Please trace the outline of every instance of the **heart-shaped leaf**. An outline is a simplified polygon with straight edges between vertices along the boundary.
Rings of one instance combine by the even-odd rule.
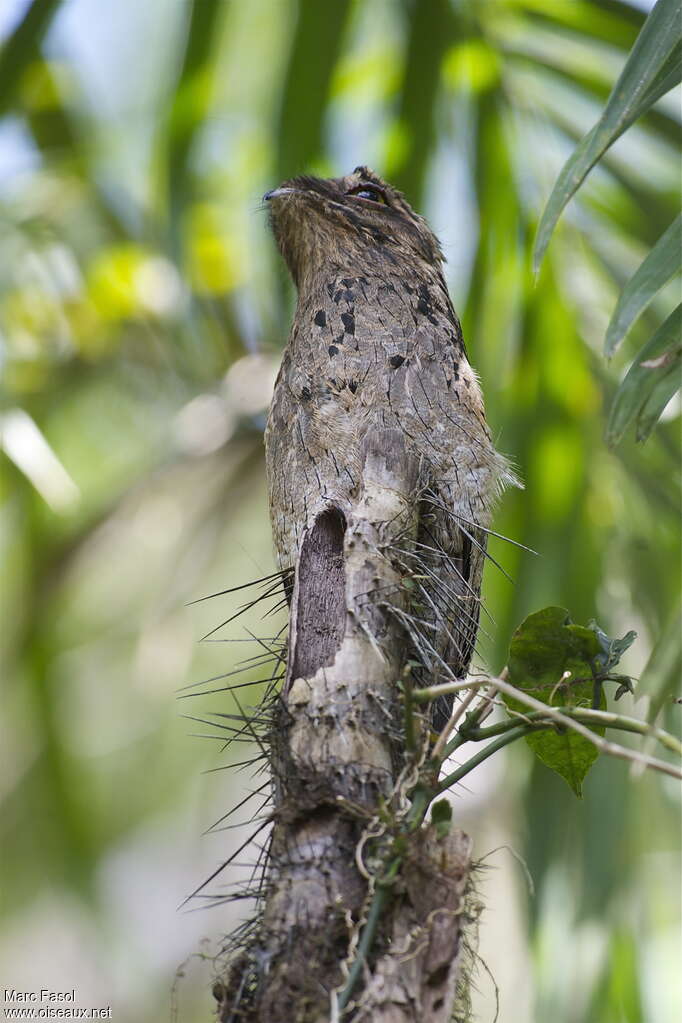
[[[605,707],[602,683],[608,678],[623,653],[635,639],[636,633],[630,632],[621,639],[610,639],[594,621],[588,626],[573,624],[565,608],[548,607],[527,617],[513,635],[508,658],[508,677],[512,685],[538,700],[554,707]],[[581,735],[570,729],[561,730],[548,728],[528,734],[525,740],[540,760],[563,777],[578,797],[582,795],[582,780],[598,756],[598,749]],[[522,714],[529,709],[520,701],[505,695],[508,709]],[[615,678],[623,687],[624,675]],[[594,727],[594,731],[601,735],[604,729]]]

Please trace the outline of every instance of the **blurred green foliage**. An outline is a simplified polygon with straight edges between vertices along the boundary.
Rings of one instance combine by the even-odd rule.
[[[538,218],[562,163],[597,119],[646,15],[623,0],[267,0],[100,5],[96,0],[15,0],[0,12],[0,275],[2,606],[2,860],[5,879],[0,920],[0,985],[43,985],[51,962],[63,987],[102,991],[121,1021],[159,1020],[178,963],[233,925],[235,913],[175,915],[174,906],[239,842],[228,833],[199,842],[199,832],[229,807],[249,779],[230,771],[200,781],[198,769],[226,762],[186,736],[173,692],[193,679],[230,670],[241,656],[238,646],[194,643],[231,612],[223,599],[186,609],[184,602],[267,573],[272,567],[262,456],[264,414],[294,298],[266,229],[258,198],[282,178],[305,170],[340,173],[367,162],[403,189],[444,241],[450,285],[499,448],[517,463],[526,488],[504,497],[495,529],[539,554],[494,539],[490,552],[515,582],[488,566],[484,594],[494,621],[480,645],[480,660],[499,671],[514,626],[537,607],[561,602],[581,622],[596,616],[610,634],[640,633],[622,668],[639,678],[636,713],[675,714],[670,695],[679,675],[679,404],[671,403],[645,447],[627,436],[614,453],[604,445],[606,413],[626,365],[677,302],[678,280],[657,292],[610,365],[601,358],[604,335],[619,292],[678,212],[679,107],[667,96],[610,149],[564,214],[535,282],[530,257]],[[520,895],[511,931],[489,885],[481,950],[501,984],[501,1023],[520,1019],[665,1023],[675,1015],[679,903],[677,793],[665,778],[633,777],[622,764],[599,761],[586,782],[583,802],[519,748],[498,780],[482,781],[462,807],[481,854],[491,827],[528,862],[536,896]],[[208,975],[178,982],[176,1007],[183,1022],[209,1018]],[[481,1019],[489,1018],[489,983],[481,976]],[[512,956],[517,982],[504,986],[504,963]],[[232,711],[230,696],[212,696],[212,709]]]
[[[682,4],[679,0],[656,0],[628,56],[598,121],[584,137],[563,166],[541,217],[534,249],[534,264],[537,270],[561,211],[608,149],[637,119],[652,109],[656,102],[682,83]],[[630,424],[634,421],[638,440],[646,440],[673,396],[680,390],[682,352],[682,307],[681,303],[649,341],[639,351],[616,393],[607,425],[607,439],[611,445],[617,444]],[[612,356],[639,315],[657,292],[682,270],[682,218],[679,212],[622,290],[606,331],[605,354]]]

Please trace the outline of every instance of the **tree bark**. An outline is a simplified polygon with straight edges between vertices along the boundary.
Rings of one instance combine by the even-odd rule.
[[[332,506],[317,515],[301,543],[291,604],[288,669],[272,731],[273,825],[265,898],[255,941],[232,966],[225,986],[218,986],[219,1020],[267,1023],[322,1023],[326,1020],[447,1022],[452,1016],[460,945],[463,898],[469,867],[469,840],[458,831],[439,836],[434,824],[405,832],[407,772],[417,778],[407,752],[398,685],[405,667],[406,639],[397,612],[407,610],[409,591],[391,559],[391,547],[416,539],[420,466],[397,429],[383,429],[366,435],[361,453],[363,472],[355,504],[346,516]],[[340,1014],[334,993],[342,988],[366,920],[369,900],[382,880],[371,876],[402,834],[401,866],[391,885],[355,991]],[[375,845],[365,841],[370,823]]]

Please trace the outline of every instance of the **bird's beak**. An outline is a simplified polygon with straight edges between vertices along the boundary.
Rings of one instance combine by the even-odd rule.
[[[269,201],[273,199],[280,198],[293,193],[298,190],[291,188],[283,187],[279,187],[264,194],[263,201]]]

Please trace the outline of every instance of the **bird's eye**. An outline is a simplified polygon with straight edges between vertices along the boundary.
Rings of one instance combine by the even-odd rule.
[[[350,190],[347,194],[354,197],[380,204],[387,205],[387,200],[384,194],[380,189],[367,185],[361,185]]]

